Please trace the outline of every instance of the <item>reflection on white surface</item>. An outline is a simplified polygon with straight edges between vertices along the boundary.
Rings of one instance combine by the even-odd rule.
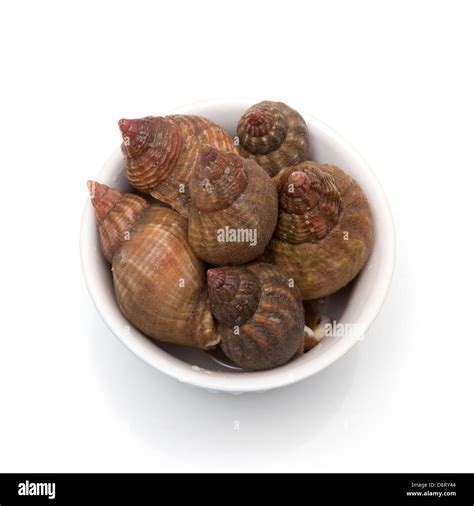
[[[357,346],[335,364],[315,376],[296,385],[260,394],[245,394],[237,396],[230,394],[211,394],[205,391],[182,384],[152,369],[130,353],[108,330],[98,316],[92,315],[93,352],[97,363],[98,374],[105,387],[107,395],[119,416],[125,419],[134,433],[161,452],[185,459],[191,453],[220,454],[223,448],[239,460],[249,456],[257,460],[281,453],[282,448],[276,443],[281,441],[285,448],[298,448],[324,432],[325,428],[337,414],[349,391],[353,381],[359,353]],[[233,427],[236,420],[240,423],[238,431]]]

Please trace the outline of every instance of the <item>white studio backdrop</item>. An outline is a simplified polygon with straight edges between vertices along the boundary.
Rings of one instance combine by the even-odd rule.
[[[473,435],[474,334],[472,328],[472,228],[474,73],[472,62],[474,5],[470,2],[274,1],[126,2],[2,2],[0,9],[0,123],[2,188],[0,374],[0,472],[194,471],[473,472]],[[390,199],[397,232],[397,262],[393,284],[385,306],[364,340],[334,365],[309,380],[278,391],[244,396],[213,395],[178,383],[152,370],[127,351],[102,323],[88,295],[81,275],[78,244],[80,219],[87,196],[86,180],[94,177],[120,141],[117,119],[163,113],[190,102],[227,96],[281,100],[324,121],[350,140],[370,163]]]

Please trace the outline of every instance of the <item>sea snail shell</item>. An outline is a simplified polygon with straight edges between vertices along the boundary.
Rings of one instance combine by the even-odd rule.
[[[246,263],[262,254],[274,231],[278,214],[278,199],[276,189],[270,177],[256,162],[241,157],[235,154],[222,152],[211,146],[206,146],[201,149],[199,159],[191,176],[189,187],[192,203],[189,213],[188,239],[197,256],[212,265],[230,265]]]
[[[205,265],[196,256],[187,242],[187,220],[171,209],[158,205],[150,205],[140,197],[119,192],[99,183],[89,182],[92,200],[99,225],[102,246],[107,258],[112,261],[113,278],[116,296],[120,308],[129,322],[146,335],[153,339],[202,348],[214,346],[219,340],[208,302],[206,288]]]
[[[168,204],[183,215],[187,216],[190,199],[187,186],[191,171],[197,159],[198,152],[202,144],[209,144],[223,150],[236,153],[237,149],[230,135],[212,122],[202,117],[190,115],[173,115],[161,117],[147,117],[139,119],[121,119],[118,124],[122,133],[123,141],[121,148],[124,157],[125,173],[131,185],[138,190],[150,194],[154,197]]]
[[[314,299],[331,294],[349,283],[359,272],[365,263],[371,251],[373,243],[373,227],[371,210],[362,189],[351,177],[334,165],[319,165],[313,162],[307,161],[296,166],[283,169],[274,179],[279,195],[279,216],[274,235],[267,248],[264,259],[278,265],[294,280],[301,292],[303,299]]]
[[[304,336],[304,312],[301,297],[297,287],[292,284],[288,277],[279,267],[261,262],[245,266],[221,267],[208,270],[207,274],[209,298],[212,312],[218,323],[218,329],[221,339],[221,347],[228,358],[242,368],[254,370],[270,369],[286,363],[293,357],[299,348]]]
[[[297,164],[308,159],[309,155],[309,135],[305,121],[299,113],[282,102],[263,101],[253,106],[242,115],[237,127],[237,134],[240,142],[239,149],[241,156],[254,159],[272,176],[276,175],[280,169]]]
[[[114,254],[120,249],[122,242],[128,238],[130,231],[134,225],[149,206],[148,202],[140,196],[129,193],[123,193],[106,185],[91,181],[87,182],[92,203],[94,207],[99,231],[101,245],[104,255],[109,262],[112,262]]]

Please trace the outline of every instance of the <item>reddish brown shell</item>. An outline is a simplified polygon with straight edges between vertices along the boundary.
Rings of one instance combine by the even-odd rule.
[[[205,269],[203,262],[197,258],[187,241],[187,220],[171,209],[158,205],[150,205],[141,197],[128,193],[124,194],[105,185],[89,181],[88,185],[96,212],[102,246],[106,258],[112,262],[113,278],[117,301],[122,311],[130,323],[150,338],[201,348],[213,347],[220,341],[208,302]]]
[[[121,119],[118,124],[123,136],[122,151],[124,158],[125,172],[130,183],[133,187],[143,192],[151,192],[161,181],[165,180],[176,166],[181,152],[182,140],[178,126],[171,119],[164,117],[147,117],[139,119]]]
[[[254,159],[272,176],[276,175],[280,169],[297,164],[308,159],[309,153],[309,134],[305,121],[299,113],[282,102],[263,101],[253,106],[242,115],[237,127],[237,134],[240,142],[239,149],[241,156]]]
[[[300,293],[285,273],[278,266],[262,263],[256,263],[245,266],[216,268],[208,271],[208,290],[212,313],[217,320],[222,350],[231,361],[243,368],[253,370],[261,370],[276,367],[286,363],[296,354],[304,335],[304,312]]]
[[[125,242],[113,261],[113,274],[116,297],[122,312],[131,323],[149,337],[159,340],[200,348],[206,348],[216,345],[219,339],[209,307],[207,296],[204,264],[196,256],[187,242],[187,221],[173,210],[157,205],[151,205],[134,227],[131,240]]]
[[[209,145],[204,145],[200,151],[197,163],[190,178],[189,187],[192,204],[199,212],[210,212],[219,211],[225,209],[231,205],[239,198],[246,188],[248,184],[248,179],[247,172],[244,167],[245,160],[237,155],[224,153]],[[268,178],[269,183],[273,186],[272,181]]]
[[[331,294],[346,285],[357,275],[364,265],[371,251],[373,243],[373,226],[370,208],[362,189],[351,177],[334,165],[319,165],[313,162],[304,162],[296,166],[284,169],[273,179],[278,189],[280,206],[277,227],[264,256],[265,260],[275,263],[285,270],[298,286],[304,299],[314,299]]]
[[[238,152],[233,139],[223,130],[212,122],[199,116],[189,115],[171,115],[163,117],[147,117],[139,119],[123,119],[118,122],[123,138],[122,150],[124,157],[125,172],[130,182],[134,188],[150,194],[154,197],[168,204],[182,214],[187,215],[190,199],[187,186],[191,171],[197,159],[198,151],[202,144],[210,144],[220,149],[231,152]]]
[[[275,238],[294,244],[309,242],[317,242],[325,237],[338,221],[340,212],[342,208],[342,201],[341,196],[334,182],[333,178],[319,170],[311,161],[298,166],[297,170],[286,169],[282,172],[287,175],[275,180],[278,189],[280,210],[277,227],[275,233]]]
[[[204,146],[202,150],[196,166],[193,171],[189,186],[192,203],[189,214],[188,238],[191,245],[198,256],[205,261],[214,265],[231,265],[242,264],[262,255],[274,231],[278,213],[278,201],[276,189],[267,173],[254,161],[245,159],[235,154],[222,152],[211,146]]]
[[[149,205],[147,201],[137,195],[127,193],[123,193],[106,185],[92,181],[88,181],[88,188],[90,193],[91,201],[95,209],[102,249],[105,256],[110,263],[124,240],[129,240],[131,232],[135,224]]]
[[[211,269],[207,271],[207,278],[209,293],[210,307],[215,318],[223,325],[230,328],[242,325],[250,319],[258,308],[261,296],[261,291],[259,279],[251,270],[243,268],[235,269],[226,267],[219,269]]]

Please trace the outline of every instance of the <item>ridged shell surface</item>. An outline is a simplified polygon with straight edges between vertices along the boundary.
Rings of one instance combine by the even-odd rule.
[[[239,265],[254,259],[262,254],[274,231],[278,214],[278,199],[276,189],[270,177],[255,161],[246,159],[232,153],[226,153],[208,145],[201,150],[199,160],[192,175],[189,186],[192,203],[190,207],[188,237],[191,245],[198,256],[205,261],[214,265]]]
[[[147,117],[138,119],[123,119],[119,121],[119,126],[122,133],[123,141],[121,148],[124,156],[125,173],[131,185],[138,190],[147,193],[151,192],[161,181],[165,180],[174,169],[178,163],[182,147],[182,141],[180,129],[172,119],[165,117]]]
[[[109,262],[112,262],[113,257],[120,248],[123,241],[128,240],[132,229],[149,205],[147,201],[140,196],[128,193],[121,193],[120,191],[110,188],[106,185],[91,181],[88,184],[92,203],[95,209],[99,230],[102,251]]]
[[[161,117],[147,117],[139,119],[123,119],[118,122],[123,137],[122,150],[124,157],[125,172],[129,181],[133,187],[154,197],[168,204],[182,214],[187,215],[190,200],[187,186],[190,174],[200,148],[204,144],[209,144],[225,151],[238,152],[234,142],[229,134],[209,120],[196,115],[172,115]]]
[[[222,349],[228,358],[240,367],[251,370],[259,370],[268,369],[285,364],[295,355],[301,344],[304,334],[304,313],[301,297],[297,287],[293,286],[287,275],[278,266],[262,263],[255,263],[247,266],[214,268],[208,271],[208,289],[212,312],[217,319]]]
[[[219,127],[213,124],[205,128],[196,136],[182,136],[183,139],[187,139],[178,163],[167,179],[158,184],[151,193],[154,197],[167,203],[170,205],[184,216],[188,216],[191,199],[189,191],[189,181],[193,170],[197,162],[201,148],[205,145],[210,145],[225,152],[237,153],[237,149],[231,136]]]
[[[262,167],[272,176],[276,175],[282,168],[294,165],[307,160],[309,155],[309,134],[305,121],[299,113],[282,102],[263,101],[253,106],[244,113],[237,126],[237,134],[239,138],[239,151],[242,156],[255,159],[258,163]]]
[[[364,265],[372,249],[373,243],[373,225],[371,211],[367,200],[361,188],[350,176],[334,165],[319,165],[313,162],[304,162],[297,166],[284,169],[274,178],[279,194],[279,216],[275,233],[267,248],[264,259],[278,265],[295,281],[301,292],[303,299],[315,299],[333,293],[347,284],[357,275]]]
[[[187,220],[171,209],[152,204],[146,211],[132,230],[130,240],[124,242],[120,250],[113,258],[113,277],[117,300],[122,311],[131,324],[148,336],[157,340],[201,348],[207,348],[216,344],[219,340],[208,303],[204,265],[196,256],[187,242]]]

